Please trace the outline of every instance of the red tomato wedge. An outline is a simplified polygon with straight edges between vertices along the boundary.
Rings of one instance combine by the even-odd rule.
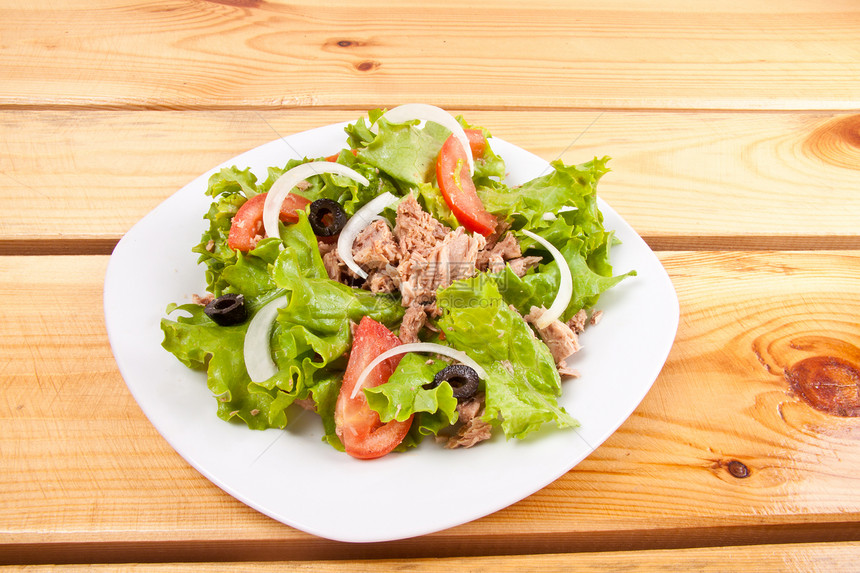
[[[482,130],[478,129],[464,129],[469,142],[473,158],[477,159],[483,156],[487,143]]]
[[[470,175],[467,157],[462,145],[452,134],[443,145],[439,154],[436,167],[437,181],[441,192],[446,202],[459,222],[468,230],[486,236],[493,233],[497,224],[496,218],[486,210],[477,194],[475,185]]]
[[[264,234],[262,222],[266,193],[261,193],[247,200],[239,209],[232,219],[231,226],[228,236],[228,245],[231,249],[246,252],[254,248],[260,237]],[[285,223],[294,223],[299,220],[296,211],[304,208],[311,201],[299,195],[290,193],[282,204],[279,219]]]
[[[400,340],[383,325],[368,317],[363,317],[356,329],[352,348],[336,405],[335,414],[336,433],[341,440],[348,454],[358,459],[371,459],[380,457],[390,452],[401,443],[409,431],[412,421],[412,417],[402,422],[394,420],[387,423],[382,423],[377,413],[369,408],[364,392],[359,391],[353,399],[351,396],[358,378],[368,364],[384,352],[401,344]],[[394,356],[382,362],[372,370],[365,380],[362,387],[374,387],[386,382],[397,367],[402,356]]]

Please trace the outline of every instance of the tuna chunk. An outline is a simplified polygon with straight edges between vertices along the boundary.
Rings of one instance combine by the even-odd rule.
[[[401,259],[406,259],[414,255],[419,255],[428,258],[434,246],[446,236],[450,229],[438,221],[421,208],[414,196],[410,193],[398,205],[394,234],[399,244]]]
[[[419,342],[418,334],[425,324],[427,319],[427,315],[422,305],[412,304],[407,310],[404,316],[400,327],[399,334],[400,341],[404,344]]]
[[[329,278],[335,281],[341,281],[343,272],[345,266],[338,256],[336,246],[331,248],[326,248],[324,253],[322,247],[321,250],[323,263]]]
[[[349,285],[361,284],[362,280],[359,276],[346,266],[339,254],[336,243],[328,243],[319,242],[319,246],[322,259],[327,274],[330,279]]]
[[[474,396],[462,402],[457,404],[458,420],[461,423],[467,423],[479,415],[482,411],[485,400],[485,394],[479,393]]]
[[[201,296],[197,294],[192,294],[192,302],[205,307],[216,298],[212,293],[206,293],[205,295]]]
[[[415,302],[422,304],[432,303],[435,299],[435,293],[438,288],[449,286],[453,281],[471,277],[476,273],[476,261],[478,252],[484,247],[485,240],[482,236],[467,234],[464,228],[460,227],[450,232],[434,245],[427,255],[417,252],[410,253],[400,265],[401,291],[403,306],[410,306]]]
[[[538,266],[543,261],[542,257],[536,256],[526,256],[524,257],[518,257],[507,261],[507,263],[511,268],[512,272],[519,277],[523,277],[529,270]]]
[[[491,246],[489,242],[487,247],[479,252],[476,264],[479,270],[487,270],[494,273],[504,270],[506,264],[510,265],[513,272],[520,277],[524,276],[529,270],[542,262],[542,258],[533,256],[523,257],[521,249],[514,235],[507,233],[502,239]]]
[[[485,248],[490,251],[508,231],[510,227],[510,224],[504,220],[499,220],[494,232],[486,237],[487,241],[487,245]]]
[[[478,394],[473,398],[457,405],[459,418],[458,419],[461,425],[456,434],[448,439],[445,444],[445,448],[449,449],[453,449],[461,447],[468,448],[491,437],[492,426],[488,423],[483,421],[480,417],[483,411],[484,401],[484,394]]]
[[[558,371],[561,376],[567,377],[576,378],[580,377],[580,372],[576,369],[568,367],[565,363],[560,363],[562,364],[557,365]]]
[[[389,265],[396,265],[400,258],[398,245],[393,234],[384,220],[376,220],[363,229],[357,236],[354,242],[352,252],[354,261],[366,270],[375,270],[382,269]]]
[[[468,423],[463,425],[458,431],[456,436],[449,438],[445,445],[446,449],[454,449],[459,447],[468,448],[488,439],[491,437],[492,425],[479,418],[475,418]]]
[[[483,270],[489,269],[493,272],[497,272],[504,268],[504,261],[523,256],[520,247],[514,235],[507,233],[502,240],[488,246],[480,252],[476,262],[478,269]]]
[[[559,368],[567,368],[564,362],[566,358],[580,349],[577,334],[566,324],[557,319],[544,328],[537,328],[540,337],[548,347]],[[546,309],[533,306],[530,310],[529,314],[524,317],[526,322],[533,323],[541,317]]]
[[[475,265],[479,251],[487,244],[482,236],[467,234],[462,227],[452,231],[423,210],[411,193],[401,201],[398,207],[394,233],[398,242],[400,253],[400,263],[398,268],[403,306],[409,307],[416,303],[430,305],[434,302],[437,288],[450,285],[453,281],[473,276],[476,270]]]
[[[567,324],[576,334],[582,333],[585,329],[588,318],[587,312],[583,309],[582,309],[568,321]]]
[[[432,261],[434,265],[434,272],[433,281],[436,287],[449,285],[454,281],[476,275],[476,263],[478,252],[485,246],[485,239],[481,235],[467,234],[462,226],[447,234],[440,244],[434,249]]]
[[[400,278],[396,267],[390,264],[381,269],[371,271],[363,286],[374,293],[392,293],[398,290],[400,286]]]

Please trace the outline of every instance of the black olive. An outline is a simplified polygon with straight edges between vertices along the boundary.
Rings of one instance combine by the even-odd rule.
[[[229,326],[239,324],[245,321],[247,317],[247,313],[243,294],[225,294],[209,302],[204,309],[205,314],[220,326]]]
[[[318,199],[310,204],[309,221],[315,235],[322,237],[326,237],[338,234],[346,224],[347,216],[343,209],[337,202],[330,199]]]
[[[428,389],[435,388],[444,381],[448,381],[453,390],[453,396],[460,401],[467,399],[475,395],[479,386],[479,379],[478,375],[474,369],[466,365],[460,364],[456,364],[448,366],[437,373],[432,382],[423,386]]]

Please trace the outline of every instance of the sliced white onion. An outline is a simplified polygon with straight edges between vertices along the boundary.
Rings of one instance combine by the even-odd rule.
[[[444,355],[454,359],[463,364],[472,368],[477,374],[480,379],[487,379],[487,372],[464,352],[448,347],[433,343],[410,343],[399,345],[384,352],[374,359],[360,374],[351,393],[350,398],[355,398],[359,391],[363,386],[365,380],[372,370],[383,361],[393,356],[413,352],[426,352]]]
[[[337,252],[343,262],[354,272],[362,278],[366,279],[369,275],[353,260],[352,253],[353,244],[357,235],[379,215],[383,209],[399,199],[388,191],[371,200],[358,210],[347,222],[339,234],[337,245]]]
[[[535,322],[535,326],[539,329],[545,328],[551,323],[562,315],[566,309],[572,296],[572,277],[568,263],[559,250],[547,240],[532,232],[527,230],[522,230],[522,232],[542,245],[551,253],[558,265],[560,274],[560,282],[558,291],[552,305]]]
[[[258,383],[265,381],[275,375],[279,371],[271,356],[271,346],[270,339],[272,327],[279,309],[285,306],[289,300],[285,295],[271,301],[258,310],[250,322],[244,340],[243,352],[246,369],[252,381]]]
[[[469,166],[470,175],[474,175],[474,163],[468,138],[465,132],[457,120],[448,112],[438,107],[427,104],[414,103],[406,104],[390,109],[381,116],[391,123],[402,123],[416,119],[434,122],[448,129],[460,142],[465,152]],[[374,134],[378,133],[378,127],[375,123],[369,127]]]
[[[267,193],[264,205],[263,220],[264,229],[268,237],[278,237],[278,223],[281,207],[287,196],[298,183],[310,177],[324,173],[333,173],[347,177],[363,185],[369,185],[369,181],[360,174],[350,168],[338,163],[321,160],[302,164],[295,167],[286,172],[278,178]]]

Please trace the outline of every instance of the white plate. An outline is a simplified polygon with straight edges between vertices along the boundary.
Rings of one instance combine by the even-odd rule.
[[[565,381],[561,403],[582,425],[574,430],[559,430],[549,426],[522,441],[495,438],[469,450],[445,450],[428,439],[416,450],[368,462],[356,460],[322,443],[322,426],[314,414],[299,414],[285,430],[251,431],[243,425],[227,423],[216,417],[216,402],[207,388],[204,373],[189,370],[163,348],[159,323],[169,302],[190,302],[192,294],[205,292],[204,272],[190,248],[199,242],[210,198],[204,195],[209,176],[223,166],[251,167],[261,181],[270,165],[283,166],[289,158],[324,156],[345,146],[344,123],[299,133],[246,152],[194,180],[149,213],[127,233],[114,250],[106,273],[104,305],[108,335],[120,370],[133,396],[154,426],[181,456],[219,487],[246,504],[279,521],[312,534],[340,541],[365,542],[393,540],[426,534],[477,519],[523,499],[562,476],[600,445],[636,408],[659,373],[673,343],[679,319],[678,303],[672,284],[656,256],[630,226],[604,202],[600,202],[607,229],[614,229],[623,243],[610,253],[616,273],[636,269],[638,276],[626,279],[603,296],[598,307],[605,311],[602,322],[582,335],[583,349],[569,361],[583,377]],[[505,141],[493,139],[493,149],[507,161],[510,184],[520,184],[548,170],[546,161]]]

